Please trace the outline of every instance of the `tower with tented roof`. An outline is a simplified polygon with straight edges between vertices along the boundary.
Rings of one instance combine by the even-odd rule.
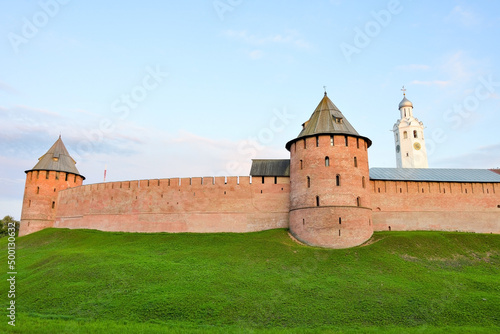
[[[21,236],[49,227],[53,226],[57,208],[59,191],[65,189],[82,185],[85,176],[81,175],[76,167],[76,162],[69,154],[60,136],[52,146],[44,155],[40,157],[38,163],[31,169],[25,171],[26,175],[26,179],[19,234]]]
[[[361,244],[370,238],[373,233],[372,216],[369,185],[368,149],[372,140],[359,134],[330,99],[325,91],[324,96],[308,121],[302,125],[302,130],[297,137],[286,144],[286,148],[290,151],[290,205],[289,224],[290,232],[299,240],[310,245],[332,248],[347,248]]]

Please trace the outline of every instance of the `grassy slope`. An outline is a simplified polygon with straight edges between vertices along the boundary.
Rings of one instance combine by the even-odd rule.
[[[374,235],[377,242],[367,246],[344,250],[328,250],[302,246],[291,241],[283,229],[246,234],[151,234],[107,233],[89,230],[48,229],[18,239],[18,275],[17,280],[18,332],[28,332],[39,326],[58,332],[87,333],[80,323],[90,320],[99,321],[87,324],[88,332],[154,332],[169,328],[198,328],[202,333],[215,326],[214,332],[240,328],[331,328],[348,330],[354,328],[397,328],[448,328],[442,332],[456,331],[461,326],[468,326],[476,331],[483,327],[486,333],[500,329],[500,235],[428,232],[381,232]],[[0,261],[6,263],[5,250],[0,256]],[[0,323],[0,330],[7,329],[5,320]],[[1,249],[5,248],[6,239],[0,241]],[[7,286],[4,280],[1,291],[6,291]],[[4,296],[1,306],[7,306]]]

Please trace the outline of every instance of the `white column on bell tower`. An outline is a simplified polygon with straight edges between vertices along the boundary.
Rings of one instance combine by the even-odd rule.
[[[405,94],[406,90],[403,85],[402,91],[404,95],[403,100],[399,103],[400,118],[394,125],[393,129],[395,142],[397,168],[428,168],[428,163],[425,142],[423,123],[413,116],[413,103],[407,99]]]

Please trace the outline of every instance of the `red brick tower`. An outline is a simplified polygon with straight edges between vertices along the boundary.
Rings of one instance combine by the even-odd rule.
[[[85,178],[80,174],[75,165],[77,163],[71,158],[59,135],[59,138],[49,150],[46,154],[39,158],[39,162],[30,170],[25,171],[27,175],[26,179],[19,235],[21,236],[35,232],[48,227],[52,227],[54,222],[58,204],[57,201],[59,191],[67,188],[80,186]]]
[[[303,124],[303,128],[298,137],[288,142],[285,147],[290,151],[290,181],[291,185],[290,200],[290,231],[297,239],[310,245],[331,248],[347,248],[361,244],[370,238],[373,232],[369,185],[369,172],[367,148],[371,145],[371,140],[359,135],[329,98],[326,93],[309,120]]]

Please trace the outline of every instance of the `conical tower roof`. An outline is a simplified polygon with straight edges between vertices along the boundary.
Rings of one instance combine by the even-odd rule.
[[[60,136],[54,144],[41,158],[40,156],[38,163],[30,170],[25,171],[27,172],[37,170],[54,171],[65,172],[74,174],[79,175],[83,177],[75,166],[76,162],[69,154]]]
[[[371,140],[360,135],[348,121],[342,113],[328,97],[325,91],[324,97],[314,111],[309,120],[304,123],[302,131],[299,133],[298,137],[288,142],[285,146],[288,150],[293,142],[299,139],[323,134],[338,134],[349,135],[365,139],[368,143],[368,147],[371,146]]]

